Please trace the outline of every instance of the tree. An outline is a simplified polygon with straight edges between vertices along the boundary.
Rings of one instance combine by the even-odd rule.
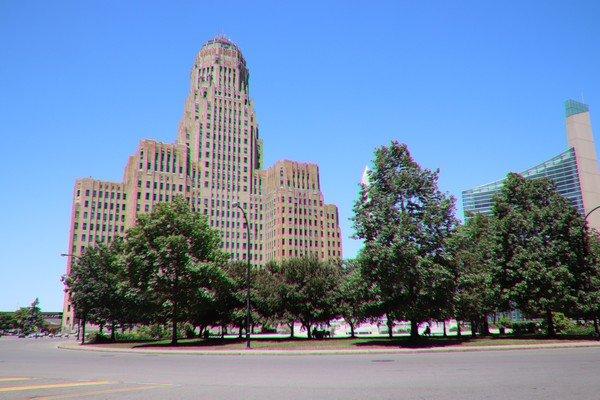
[[[499,298],[506,309],[516,307],[526,314],[545,317],[548,336],[555,336],[555,331],[552,312],[568,312],[577,305],[577,276],[586,269],[587,245],[587,229],[583,219],[572,205],[556,191],[555,186],[549,179],[527,179],[517,174],[509,173],[501,190],[494,200],[493,208],[495,237],[493,275],[495,282],[501,289]]]
[[[589,253],[586,265],[587,268],[576,276],[578,306],[575,312],[576,317],[581,317],[592,320],[594,325],[595,335],[600,338],[600,328],[598,320],[600,316],[600,237],[596,231],[591,231],[589,234],[588,245],[589,243]]]
[[[287,259],[272,270],[280,283],[277,287],[278,291],[278,300],[287,315],[291,316],[292,320],[299,321],[306,330],[308,338],[312,338],[311,328],[317,323],[327,323],[332,319],[339,315],[337,298],[341,281],[341,270],[340,266],[330,262],[323,262],[313,257]]]
[[[128,312],[128,305],[126,301],[125,288],[123,284],[125,279],[121,253],[122,249],[121,241],[117,240],[110,246],[103,244],[87,247],[85,252],[76,259],[68,276],[63,277],[63,281],[66,285],[66,290],[69,292],[72,304],[75,308],[75,315],[82,320],[82,344],[85,339],[85,326],[87,322],[92,322],[102,326],[109,324],[111,328],[111,338],[115,340],[115,330],[116,324],[124,319],[123,315]]]
[[[418,323],[440,317],[451,306],[454,276],[446,249],[446,243],[457,222],[453,215],[454,199],[438,190],[437,184],[439,172],[421,168],[412,158],[406,145],[394,141],[387,147],[381,147],[376,150],[373,168],[368,174],[370,183],[361,186],[360,195],[354,206],[354,222],[356,237],[364,240],[364,247],[361,253],[361,270],[366,279],[376,285],[389,315],[411,321],[411,337],[418,337]]]
[[[473,321],[480,323],[483,328],[483,334],[489,334],[487,327],[487,316],[495,310],[497,291],[492,282],[492,271],[493,255],[492,250],[494,243],[490,217],[483,214],[473,214],[468,216],[466,223],[460,227],[451,238],[449,246],[453,259],[456,276],[454,299],[454,312],[459,330],[460,320]]]
[[[291,307],[287,306],[287,294],[290,289],[285,280],[285,277],[281,270],[280,265],[275,262],[269,262],[264,267],[257,269],[253,281],[253,302],[254,308],[258,313],[263,321],[270,324],[284,323],[290,327],[290,337],[294,339],[294,325],[296,321],[297,315],[292,313]]]
[[[358,263],[352,261],[345,263],[341,284],[339,291],[339,307],[341,315],[350,327],[350,337],[355,338],[355,328],[360,324],[366,321],[369,315],[369,305],[373,298],[371,289],[363,277],[360,270]]]
[[[16,323],[15,316],[13,312],[0,312],[0,331],[5,331],[16,328]]]
[[[16,326],[22,333],[27,334],[40,331],[44,326],[44,322],[40,307],[38,298],[36,298],[29,307],[24,307],[20,308],[15,312],[14,317],[14,321]]]
[[[182,197],[176,197],[172,203],[159,203],[151,213],[140,215],[135,226],[127,232],[126,245],[128,249],[128,264],[133,287],[144,291],[146,303],[153,312],[151,316],[158,321],[169,321],[172,325],[172,344],[176,344],[178,336],[177,326],[179,322],[187,320],[199,294],[204,290],[212,290],[211,283],[204,273],[208,265],[219,265],[225,262],[227,257],[220,249],[220,234],[209,226],[206,217],[196,212],[192,212],[187,202]]]
[[[208,327],[214,325],[218,325],[222,327],[231,321],[232,311],[236,305],[235,303],[234,282],[219,265],[211,263],[203,263],[198,265],[199,281],[204,282],[197,289],[195,294],[190,299],[187,321],[194,326],[198,326],[201,334]]]
[[[75,259],[68,275],[64,275],[61,279],[65,285],[65,289],[69,294],[70,301],[73,308],[75,317],[81,320],[82,328],[82,334],[81,343],[85,343],[85,331],[86,323],[94,319],[96,308],[100,301],[98,291],[96,268],[99,256],[99,251],[97,247],[88,246],[82,256]]]

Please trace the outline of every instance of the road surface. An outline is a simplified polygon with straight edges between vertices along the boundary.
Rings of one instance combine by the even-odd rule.
[[[246,400],[293,399],[404,399],[464,400],[469,399],[600,399],[600,348],[587,348],[383,355],[313,355],[309,356],[263,355],[238,356],[111,353],[65,350],[55,348],[63,339],[21,339],[0,337],[0,399],[34,399],[41,400],[70,399],[242,399]]]

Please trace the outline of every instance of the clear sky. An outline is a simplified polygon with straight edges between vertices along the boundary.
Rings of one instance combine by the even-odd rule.
[[[566,98],[585,99],[600,130],[600,1],[498,2],[404,2],[302,1],[288,7],[287,2],[209,1],[78,2],[4,1],[0,3],[0,194],[0,310],[13,310],[39,296],[43,310],[61,310],[62,302],[61,274],[65,272],[65,260],[58,255],[67,250],[72,189],[75,178],[88,176],[120,182],[126,160],[143,137],[173,142],[188,90],[188,78],[194,57],[206,40],[223,33],[240,46],[251,70],[251,89],[265,145],[266,166],[282,158],[319,163],[325,200],[339,205],[346,257],[353,257],[361,244],[352,240],[352,207],[363,168],[371,160],[374,148],[395,139],[407,143],[417,161],[429,168],[440,168],[440,187],[460,200],[461,190],[502,178],[509,170],[520,171],[566,149],[563,102]]]

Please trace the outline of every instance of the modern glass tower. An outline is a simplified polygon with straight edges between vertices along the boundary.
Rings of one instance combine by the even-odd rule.
[[[545,177],[551,179],[556,185],[558,192],[571,202],[581,214],[585,215],[595,207],[600,205],[600,176],[588,105],[572,100],[567,100],[565,104],[568,149],[560,154],[521,173],[525,178],[534,179]],[[462,192],[465,219],[469,213],[481,213],[490,214],[492,210],[493,199],[502,187],[504,179]],[[589,226],[600,231],[600,211],[588,217]]]

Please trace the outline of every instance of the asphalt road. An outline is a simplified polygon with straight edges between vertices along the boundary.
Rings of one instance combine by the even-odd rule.
[[[55,348],[62,340],[44,338],[32,339],[0,338],[0,399],[181,399],[327,399],[433,399],[437,400],[494,399],[600,399],[600,348],[586,348],[391,355],[350,355],[282,356],[153,355],[62,350]]]

